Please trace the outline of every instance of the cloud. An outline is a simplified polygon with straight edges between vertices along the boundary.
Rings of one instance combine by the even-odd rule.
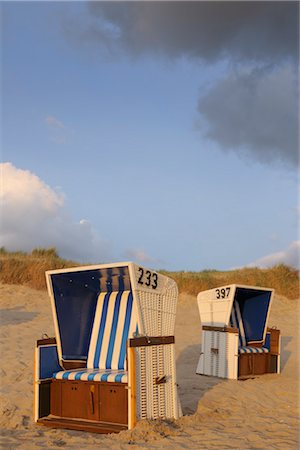
[[[65,125],[65,124],[55,117],[53,116],[47,116],[45,119],[45,123],[47,124],[49,131],[49,135],[50,141],[57,145],[63,145],[68,144],[70,135],[70,131]]]
[[[57,128],[63,129],[66,128],[64,124],[56,118],[53,116],[47,116],[45,119],[45,121],[48,125],[52,127]]]
[[[129,250],[125,251],[124,255],[125,259],[134,261],[143,264],[143,263],[148,264],[154,264],[152,263],[158,264],[156,263],[160,262],[150,256],[142,249],[131,249],[133,250]]]
[[[85,39],[96,40],[106,47],[120,47],[130,53],[139,56],[148,53],[159,53],[173,57],[189,56],[209,60],[215,60],[226,55],[237,60],[248,60],[252,59],[272,61],[289,57],[297,57],[298,49],[297,34],[299,5],[295,2],[226,2],[222,1],[178,2],[166,2],[89,2],[90,21],[85,28],[83,36]]]
[[[83,219],[76,223],[70,216],[66,208],[64,195],[56,192],[42,181],[39,177],[26,170],[16,168],[10,163],[1,163],[1,169],[3,182],[0,197],[2,208],[1,214],[2,218],[0,236],[0,245],[12,251],[29,251],[37,247],[56,247],[61,256],[79,261],[102,262],[110,257],[110,251],[108,243],[101,239],[90,223]]]
[[[280,161],[292,166],[297,165],[298,159],[298,100],[296,93],[297,75],[289,64],[273,70],[257,69],[236,73],[231,73],[221,80],[205,95],[199,100],[198,109],[202,119],[199,123],[206,136],[215,141],[224,149],[238,152],[243,155],[249,155],[264,163],[271,163],[275,161]]]
[[[146,55],[174,60],[182,58],[189,58],[210,64],[214,64],[226,59],[229,68],[235,67],[235,73],[228,73],[199,100],[198,109],[201,119],[204,119],[208,129],[204,130],[204,122],[199,122],[204,135],[217,142],[220,148],[226,150],[230,149],[264,163],[281,162],[287,166],[296,166],[298,162],[298,113],[297,102],[298,96],[297,85],[299,54],[298,36],[299,32],[299,2],[210,1],[188,2],[125,2],[87,2],[88,15],[76,23],[69,18],[65,30],[69,36],[77,36],[80,42],[96,44],[97,48],[115,56],[123,54],[137,59]]]
[[[278,264],[284,264],[298,268],[300,268],[299,260],[300,252],[300,240],[292,242],[287,249],[271,254],[265,256],[259,259],[248,265],[250,267],[255,267],[266,268],[271,267]]]

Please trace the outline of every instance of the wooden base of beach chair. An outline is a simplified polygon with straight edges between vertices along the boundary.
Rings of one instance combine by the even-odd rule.
[[[127,384],[123,383],[82,381],[68,380],[52,380],[50,388],[50,414],[56,417],[70,419],[89,420],[103,423],[116,424],[127,428],[128,420],[128,395]]]
[[[239,356],[238,379],[245,379],[265,374],[272,373],[278,373],[278,355],[264,354],[244,354]]]
[[[55,428],[64,428],[99,433],[117,433],[128,428],[128,395],[127,384],[123,383],[78,381],[68,380],[54,380],[43,381],[39,386],[40,398],[40,409],[39,413],[40,417],[37,421],[38,424]]]
[[[243,379],[260,375],[270,373],[280,373],[280,330],[272,328],[268,328],[267,331],[270,335],[270,353],[264,353],[240,354],[238,361],[238,378]]]
[[[49,415],[49,416],[42,418],[37,421],[37,424],[53,428],[59,428],[91,432],[103,434],[112,433],[118,433],[121,431],[128,429],[127,425],[116,424],[110,423],[106,423],[76,419],[72,419],[53,416]]]
[[[269,373],[269,354],[240,354],[238,361],[239,361],[238,368],[238,378],[240,379],[247,378],[268,373]]]

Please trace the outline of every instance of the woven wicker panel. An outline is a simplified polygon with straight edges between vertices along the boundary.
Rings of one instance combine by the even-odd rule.
[[[174,361],[174,344],[162,345],[136,348],[136,371],[137,387],[136,391],[137,399],[137,418],[141,419],[174,418],[178,417],[177,390],[176,385]],[[166,382],[160,384],[156,384],[157,377],[165,377]]]
[[[159,293],[148,291],[137,291],[139,315],[140,316],[141,328],[140,333],[150,336],[159,336],[174,335],[176,312],[178,293],[176,284],[171,279],[169,284],[163,292]]]

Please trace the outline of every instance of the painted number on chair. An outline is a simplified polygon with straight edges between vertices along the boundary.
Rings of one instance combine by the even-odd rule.
[[[156,289],[158,284],[158,275],[148,270],[145,271],[142,267],[139,267],[138,272],[139,270],[139,275],[138,282],[139,284],[144,285],[153,289]]]
[[[217,289],[216,290],[216,297],[217,299],[221,299],[228,298],[229,296],[230,291],[230,287],[225,287],[227,288]]]

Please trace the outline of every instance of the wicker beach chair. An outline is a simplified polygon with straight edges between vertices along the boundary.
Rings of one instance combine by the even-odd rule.
[[[37,341],[35,363],[35,421],[43,425],[104,433],[133,428],[138,419],[177,418],[182,414],[177,394],[174,342],[175,319],[178,293],[176,283],[167,277],[132,263],[113,264],[81,267],[47,272],[46,276],[52,307],[56,337]]]
[[[266,373],[280,373],[280,331],[275,328],[268,328],[268,319],[274,291],[266,288],[245,286],[235,285],[224,286],[199,293],[197,299],[202,327],[201,351],[196,373],[224,378],[237,379],[247,378]]]

